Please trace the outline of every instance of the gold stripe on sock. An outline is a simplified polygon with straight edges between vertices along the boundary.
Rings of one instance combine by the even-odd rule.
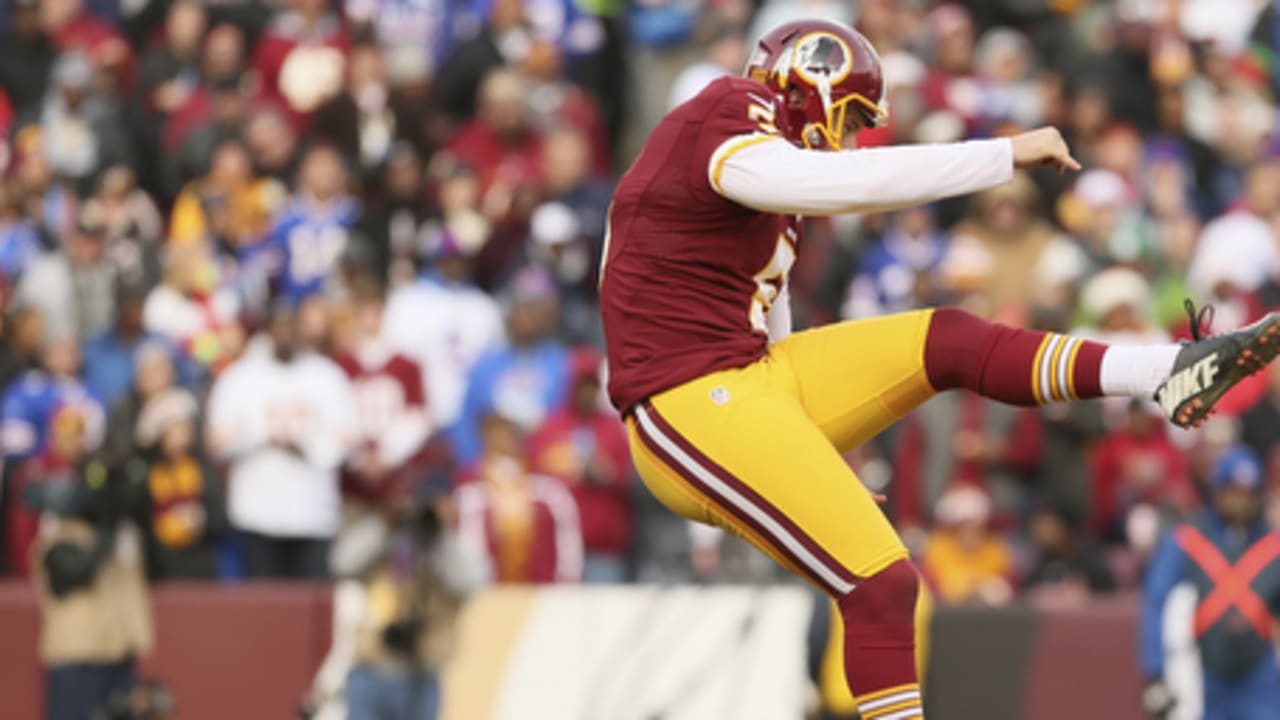
[[[889,705],[881,708],[877,708],[862,714],[863,720],[874,720],[885,715],[915,707],[921,707],[921,701],[918,697],[913,699]]]
[[[1077,356],[1084,343],[1084,340],[1078,340],[1074,345],[1067,359],[1068,366],[1067,375],[1067,393],[1070,400],[1078,400],[1080,399],[1076,392],[1074,379],[1075,373],[1075,364]]]
[[[1044,404],[1044,401],[1040,386],[1040,366],[1045,349],[1053,335],[1046,334],[1037,350],[1032,363],[1032,393],[1036,404]]]
[[[869,702],[895,694],[903,692],[919,691],[919,683],[909,683],[872,692],[865,695],[857,697],[855,701],[859,706]]]

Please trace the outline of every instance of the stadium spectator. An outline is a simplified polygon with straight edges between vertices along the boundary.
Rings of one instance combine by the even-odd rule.
[[[46,670],[45,717],[51,720],[81,720],[94,716],[116,693],[127,693],[134,686],[136,660],[150,651],[155,640],[138,527],[129,519],[131,499],[127,480],[92,461],[78,468],[64,488],[31,494],[29,500],[42,510],[40,529],[31,557],[41,615],[39,657]]]
[[[338,528],[340,507],[338,472],[355,439],[356,404],[350,384],[340,367],[327,358],[298,350],[298,333],[294,309],[282,304],[273,309],[263,349],[248,351],[220,375],[212,387],[208,408],[207,437],[212,456],[228,463],[228,514],[231,524],[242,534],[247,574],[254,578],[322,578],[328,575],[327,558],[329,542]]]
[[[498,583],[530,583],[575,582],[583,578],[583,538],[578,511],[573,498],[561,481],[525,470],[522,448],[523,437],[518,423],[493,411],[482,418],[482,455],[455,492],[459,541],[468,552],[490,558],[493,580]]]
[[[997,606],[1008,604],[1012,600],[1014,591],[1014,558],[1012,548],[990,529],[992,503],[984,492],[972,486],[958,486],[948,491],[938,500],[935,516],[938,528],[930,534],[924,553],[920,560],[922,572],[940,603]]]
[[[207,122],[215,112],[213,100],[215,89],[228,90],[238,86],[246,65],[246,38],[243,30],[232,24],[216,24],[205,34],[199,62],[199,84],[184,101],[179,104],[166,116],[161,139],[161,147],[166,154],[175,154],[183,145],[193,129]]]
[[[8,284],[16,284],[26,269],[39,255],[43,250],[43,242],[35,224],[22,214],[22,190],[18,183],[11,181],[0,182],[0,277]]]
[[[143,457],[146,449],[138,442],[137,433],[140,418],[146,406],[154,400],[179,387],[179,380],[173,353],[163,341],[152,340],[140,342],[130,357],[131,366],[131,381],[127,391],[108,406],[107,427],[100,458],[110,467],[124,467],[131,459]]]
[[[1257,457],[1245,448],[1234,447],[1217,459],[1210,479],[1212,502],[1202,513],[1179,525],[1163,538],[1150,565],[1144,584],[1144,604],[1141,622],[1141,668],[1148,685],[1142,697],[1145,709],[1156,716],[1167,713],[1177,702],[1166,681],[1165,635],[1171,632],[1175,619],[1166,620],[1166,603],[1177,584],[1191,583],[1197,599],[1195,613],[1180,618],[1192,625],[1202,673],[1204,717],[1265,718],[1274,711],[1280,676],[1270,643],[1271,629],[1275,621],[1277,577],[1280,573],[1280,539],[1262,517],[1263,470]],[[1217,603],[1210,599],[1219,592],[1235,602]],[[1254,600],[1240,602],[1241,594]]]
[[[218,576],[217,547],[225,528],[225,511],[220,481],[204,458],[198,441],[196,400],[187,390],[171,388],[146,401],[137,420],[134,436],[142,458],[146,459],[144,476],[139,478],[145,490],[138,514],[147,524],[145,529],[148,575],[153,580],[190,578],[212,579]]]
[[[692,98],[716,78],[737,73],[746,63],[748,48],[741,29],[723,24],[714,28],[702,38],[702,59],[689,65],[677,75],[672,84],[667,104],[670,109]]]
[[[466,391],[452,436],[455,455],[464,467],[481,456],[480,429],[482,418],[495,411],[517,423],[524,432],[530,432],[566,402],[569,366],[567,350],[554,335],[558,324],[558,297],[553,280],[544,269],[529,266],[518,272],[510,283],[507,325],[509,340],[507,347],[493,350],[478,358],[467,376]]]
[[[299,137],[280,110],[273,108],[263,108],[250,114],[243,129],[243,139],[253,158],[255,175],[289,184],[294,182],[301,157]]]
[[[268,95],[281,97],[289,109],[298,116],[299,125],[303,114],[313,111],[325,100],[340,90],[349,44],[344,26],[325,0],[291,0],[278,8],[271,22],[255,46],[252,63],[260,78]]]
[[[212,150],[208,173],[185,185],[175,200],[170,219],[168,237],[169,243],[182,245],[209,242],[214,244],[220,252],[235,255],[239,249],[253,246],[265,238],[272,217],[283,200],[284,188],[276,181],[254,177],[252,161],[244,145],[235,140],[227,140]]]
[[[146,330],[168,341],[185,357],[214,372],[233,360],[244,344],[243,331],[238,321],[240,299],[234,289],[224,284],[219,276],[219,269],[207,244],[171,245],[165,253],[165,280],[149,293],[143,308],[143,322]]]
[[[1036,211],[1038,192],[1033,182],[1024,174],[1016,173],[1010,183],[985,192],[973,198],[974,213],[971,217],[956,224],[950,231],[954,238],[973,238],[980,242],[989,254],[991,266],[986,279],[983,295],[991,316],[997,319],[1023,318],[1027,301],[1031,294],[1033,277],[1026,269],[1033,268],[1054,234],[1054,230]]]
[[[436,74],[439,79],[439,97],[444,111],[455,124],[460,124],[476,115],[478,106],[483,104],[476,99],[484,93],[483,82],[491,72],[506,65],[517,65],[530,46],[531,40],[523,3],[517,0],[496,0],[491,6],[483,26],[476,36],[461,42],[442,65],[440,72]]]
[[[62,240],[62,247],[45,253],[31,263],[17,288],[17,299],[39,310],[48,333],[55,335],[73,335],[80,341],[109,330],[114,314],[114,293],[117,276],[116,268],[106,254],[106,217],[101,205],[89,202],[80,211],[74,226]]]
[[[117,289],[115,301],[116,316],[114,324],[108,331],[85,342],[83,351],[85,359],[83,373],[85,384],[106,408],[113,406],[133,385],[136,353],[144,342],[156,339],[145,331],[143,319],[145,296],[143,286],[120,283]]]
[[[614,413],[603,408],[600,375],[602,359],[594,349],[579,349],[572,354],[568,404],[551,415],[529,438],[530,471],[557,478],[565,482],[576,502],[582,529],[584,551],[583,580],[590,583],[617,583],[629,578],[628,561],[633,531],[632,511],[630,497],[633,480],[626,431]]]
[[[1077,519],[1066,512],[1043,506],[1031,515],[1029,531],[1033,546],[1032,562],[1022,581],[1023,588],[1039,604],[1057,606],[1079,606],[1093,593],[1109,593],[1116,589],[1116,580],[1099,549],[1083,532]]]
[[[479,180],[483,212],[494,221],[505,219],[513,213],[531,210],[527,206],[541,177],[540,154],[543,140],[540,131],[533,125],[525,95],[525,81],[519,73],[508,69],[497,69],[485,76],[479,88],[477,116],[459,128],[445,148],[454,162],[470,168]]]
[[[1145,403],[1134,401],[1129,405],[1124,424],[1109,434],[1098,444],[1093,457],[1090,524],[1096,537],[1115,541],[1125,537],[1125,522],[1130,512],[1139,505],[1151,505],[1175,513],[1188,511],[1194,507],[1196,499],[1186,458],[1172,441],[1154,408]]]
[[[100,169],[115,164],[129,165],[134,159],[129,137],[120,108],[113,97],[98,92],[93,86],[94,69],[88,57],[76,50],[60,55],[52,72],[52,84],[41,105],[28,109],[26,117],[19,120],[19,126],[33,125],[39,129],[42,147],[55,174],[74,183],[81,192],[87,192]]]
[[[22,0],[8,6],[9,15],[3,35],[0,39],[0,84],[13,108],[21,110],[35,105],[44,96],[57,50],[41,26],[39,3],[34,0]]]
[[[926,107],[932,111],[946,110],[955,113],[971,128],[977,127],[982,112],[983,94],[974,67],[975,30],[970,12],[960,4],[943,4],[933,9],[927,17],[929,46],[933,49],[932,66],[921,88],[922,96]]]
[[[115,165],[105,169],[100,177],[95,195],[90,201],[101,208],[106,230],[105,253],[114,266],[120,281],[134,285],[154,283],[159,275],[159,264],[157,260],[157,249],[162,231],[163,221],[158,209],[148,194],[139,189],[134,171],[125,166]]]
[[[528,262],[546,269],[554,279],[561,304],[560,336],[570,343],[592,343],[598,345],[603,341],[603,331],[596,309],[595,294],[597,273],[592,273],[596,255],[583,233],[577,215],[563,203],[551,202],[539,206],[530,218],[530,236],[527,242]]]
[[[206,33],[208,22],[207,11],[201,3],[187,0],[171,4],[166,14],[161,41],[144,51],[140,58],[139,73],[136,84],[136,95],[148,111],[156,113],[159,122],[180,108],[198,88],[201,68],[201,43]],[[161,127],[155,127],[150,135],[158,135]]]
[[[189,122],[175,148],[169,152],[162,167],[162,186],[166,188],[166,197],[189,181],[202,175],[210,168],[212,151],[224,142],[237,140],[243,132],[247,120],[257,107],[266,103],[251,97],[242,76],[226,76],[210,82],[202,92],[200,103],[192,102],[196,109],[189,110],[184,120]]]
[[[169,5],[164,23],[162,39],[141,52],[139,69],[133,92],[134,111],[130,113],[130,122],[134,124],[140,158],[144,163],[144,176],[158,176],[162,148],[145,140],[161,137],[168,116],[179,110],[200,88],[201,45],[208,26],[208,15],[202,3],[187,0]]]
[[[8,478],[10,503],[6,509],[4,524],[6,529],[6,564],[13,573],[27,579],[32,575],[31,552],[38,531],[41,511],[38,505],[33,507],[29,499],[34,496],[64,492],[76,485],[86,468],[89,448],[85,415],[78,408],[69,405],[57,409],[49,419],[45,447],[17,466]]]
[[[369,517],[359,531],[348,534],[334,546],[335,573],[342,579],[335,590],[333,643],[315,679],[307,704],[317,718],[340,712],[344,717],[373,719],[383,717],[436,718],[441,705],[440,670],[452,655],[458,638],[457,617],[462,601],[484,583],[488,569],[485,557],[468,554],[440,516],[437,499],[422,493],[386,517]]]
[[[950,239],[938,227],[931,208],[913,208],[894,214],[885,232],[868,248],[860,259],[858,273],[849,283],[842,313],[844,318],[862,318],[884,313],[899,312],[922,305],[932,294],[929,288],[932,274],[944,257]]]
[[[0,395],[6,391],[12,381],[28,371],[37,368],[43,334],[43,324],[38,311],[28,307],[9,305],[0,320],[3,324],[2,342],[0,342]]]
[[[383,333],[390,347],[416,361],[424,371],[424,379],[431,398],[430,410],[433,424],[440,429],[452,428],[462,412],[468,377],[478,359],[496,349],[505,337],[501,311],[494,298],[475,287],[472,281],[472,251],[464,247],[448,228],[435,232],[426,251],[432,263],[417,280],[396,290],[389,298],[383,324]]]
[[[1280,480],[1280,369],[1272,369],[1268,375],[1269,381],[1267,393],[1254,405],[1241,415],[1241,441],[1257,454],[1264,464],[1270,484]]]
[[[352,303],[351,339],[335,358],[351,380],[358,414],[357,443],[343,473],[343,492],[348,499],[378,507],[401,502],[414,491],[425,470],[422,454],[432,429],[420,368],[415,362],[391,350],[381,334],[385,300],[382,288],[373,282],[357,287]]]
[[[579,85],[569,80],[564,73],[564,49],[546,40],[535,40],[520,66],[527,82],[526,95],[532,124],[544,132],[557,128],[580,133],[587,143],[592,174],[606,177],[611,166],[607,140],[601,116],[595,100]]]
[[[315,140],[331,142],[352,166],[360,169],[359,176],[365,180],[373,179],[390,155],[393,145],[398,141],[411,141],[415,133],[420,133],[426,119],[419,108],[396,103],[388,83],[386,61],[379,47],[373,44],[360,44],[352,48],[347,66],[344,90],[326,101],[315,110],[310,130]]]
[[[413,281],[423,248],[423,239],[431,213],[425,200],[426,194],[423,162],[413,144],[398,141],[390,150],[383,172],[380,196],[364,206],[355,224],[349,243],[358,246],[357,252],[367,259],[366,273],[395,288]]]
[[[563,204],[573,211],[582,233],[594,255],[600,254],[606,232],[606,216],[612,193],[612,185],[592,171],[590,150],[587,137],[581,131],[571,128],[558,128],[548,132],[542,148],[541,163],[545,200]]]
[[[103,410],[99,401],[91,394],[78,377],[81,364],[80,348],[72,337],[47,334],[40,351],[40,366],[29,370],[19,376],[6,388],[0,407],[0,432],[7,469],[17,460],[37,455],[45,450],[53,417],[60,409],[71,408],[78,410],[85,424],[88,448],[96,448],[103,436]]]
[[[246,253],[267,253],[276,269],[274,280],[282,296],[296,302],[323,289],[346,246],[349,230],[357,218],[360,203],[348,193],[348,171],[342,156],[332,146],[318,145],[305,152],[298,170],[297,192],[281,213],[262,246],[247,249]]]

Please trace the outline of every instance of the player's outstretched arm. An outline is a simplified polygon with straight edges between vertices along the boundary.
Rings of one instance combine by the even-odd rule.
[[[735,138],[725,142],[712,158],[710,177],[713,188],[725,197],[752,208],[767,212],[824,215],[886,211],[931,202],[938,199],[981,191],[1010,181],[1014,168],[1051,166],[1063,169],[1080,169],[1056,128],[1043,128],[1009,138],[952,143],[898,146],[841,152],[803,150],[782,139],[750,143]]]

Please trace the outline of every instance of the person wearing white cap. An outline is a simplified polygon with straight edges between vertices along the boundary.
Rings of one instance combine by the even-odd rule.
[[[934,583],[939,601],[951,604],[1003,605],[1012,600],[1013,555],[1009,545],[989,529],[992,507],[989,497],[977,487],[962,485],[947,491],[938,502],[934,515],[940,529],[932,533],[921,561],[922,572]]]
[[[95,173],[102,168],[115,164],[132,165],[133,157],[132,146],[122,117],[118,109],[98,95],[93,88],[94,68],[87,56],[79,51],[71,51],[60,56],[53,68],[50,88],[33,122],[40,127],[43,150],[54,173],[80,184],[82,190],[88,190]]]

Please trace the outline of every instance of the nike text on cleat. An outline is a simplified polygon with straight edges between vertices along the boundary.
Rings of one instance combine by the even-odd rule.
[[[1280,313],[1272,313],[1257,322],[1233,332],[1201,338],[1198,326],[1194,328],[1197,341],[1186,343],[1179,353],[1168,378],[1156,390],[1154,398],[1170,421],[1181,427],[1191,427],[1203,421],[1226,392],[1246,377],[1263,369],[1280,353]]]

